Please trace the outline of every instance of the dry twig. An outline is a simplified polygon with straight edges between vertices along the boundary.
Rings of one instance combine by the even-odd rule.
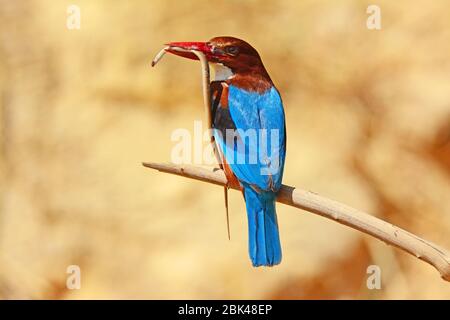
[[[395,246],[428,263],[436,268],[440,273],[442,278],[447,281],[450,281],[450,254],[438,246],[392,224],[333,200],[321,196],[312,192],[289,186],[283,185],[277,196],[277,201],[285,204],[311,212],[343,224],[379,239],[387,244]],[[143,163],[144,166],[150,168],[163,172],[182,176],[218,185],[225,186],[227,181],[223,171],[219,169],[210,169],[202,167],[190,166],[182,166],[170,164],[148,163]]]

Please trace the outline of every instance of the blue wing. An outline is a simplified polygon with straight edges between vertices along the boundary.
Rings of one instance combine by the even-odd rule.
[[[230,85],[228,91],[227,107],[220,105],[215,113],[214,127],[217,129],[214,134],[216,142],[223,156],[240,182],[255,187],[260,190],[276,192],[280,188],[283,174],[286,146],[285,117],[282,103],[279,93],[274,87],[264,93],[249,92]]]

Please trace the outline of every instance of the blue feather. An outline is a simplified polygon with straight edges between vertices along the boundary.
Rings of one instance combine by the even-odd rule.
[[[246,204],[248,220],[249,246],[249,253],[253,266],[272,266],[280,263],[282,256],[275,206],[275,194],[271,192],[256,192],[251,186],[244,186],[244,193]]]
[[[264,93],[251,92],[229,85],[228,104],[229,116],[232,122],[220,131],[214,132],[216,142],[232,171],[243,186],[248,218],[249,240],[249,253],[253,266],[271,266],[281,262],[281,250],[275,206],[276,193],[281,186],[284,166],[286,143],[285,120],[282,102],[278,91],[273,87]],[[227,139],[227,135],[223,136],[224,129],[230,129],[230,127],[236,128],[235,139]]]

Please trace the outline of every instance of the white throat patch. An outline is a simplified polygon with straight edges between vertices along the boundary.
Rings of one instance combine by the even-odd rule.
[[[214,70],[214,77],[213,81],[222,81],[227,80],[233,77],[235,75],[234,74],[231,69],[227,67],[222,64],[214,63],[210,63],[210,67]]]

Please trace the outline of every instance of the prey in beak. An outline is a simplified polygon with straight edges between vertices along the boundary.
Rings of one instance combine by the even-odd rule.
[[[210,47],[208,43],[204,42],[171,42],[166,45],[157,55],[152,62],[152,67],[156,65],[162,58],[166,52],[172,53],[172,54],[186,58],[194,60],[199,60],[198,55],[194,53],[194,51],[202,53],[208,61],[212,59],[214,55],[212,47]]]
[[[210,72],[209,67],[209,63],[215,60],[215,55],[219,56],[222,54],[222,50],[217,50],[207,42],[173,42],[167,44],[154,58],[151,64],[153,68],[162,58],[165,55],[166,51],[175,55],[194,60],[200,60],[202,67],[202,75],[204,104],[206,115],[208,128],[212,128],[211,93]],[[228,209],[228,188],[226,185],[224,188],[225,204],[228,239],[230,239],[230,229]],[[222,167],[222,161],[219,154],[214,146],[215,145],[213,135],[211,135],[211,143],[213,146],[214,153],[217,158],[220,167]]]

